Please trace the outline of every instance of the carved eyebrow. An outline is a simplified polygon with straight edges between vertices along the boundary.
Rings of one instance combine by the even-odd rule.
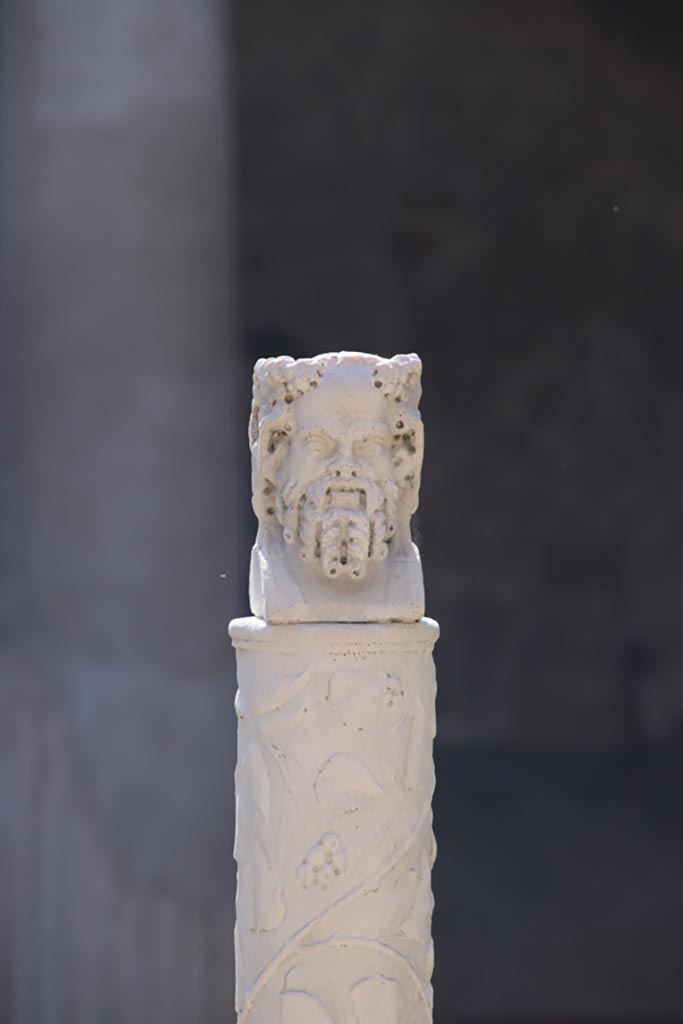
[[[382,443],[386,441],[388,432],[381,432],[376,430],[363,435],[355,440],[354,443],[360,445],[369,442],[377,442]]]
[[[383,441],[387,439],[391,433],[387,424],[376,424],[371,426],[360,434],[357,439],[358,441],[365,440],[378,440]]]
[[[314,440],[324,440],[322,441],[333,443],[334,439],[322,428],[311,428],[301,431],[303,441]]]

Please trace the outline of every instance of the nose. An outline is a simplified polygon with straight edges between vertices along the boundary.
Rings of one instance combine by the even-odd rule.
[[[354,478],[358,475],[353,455],[352,442],[342,437],[339,442],[339,446],[332,463],[332,469],[335,475],[339,477],[350,477]]]

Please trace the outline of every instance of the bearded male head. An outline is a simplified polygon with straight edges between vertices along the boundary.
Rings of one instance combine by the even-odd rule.
[[[388,360],[366,354],[345,352],[296,361],[288,357],[260,360],[254,370],[254,398],[250,427],[254,507],[259,520],[258,546],[270,559],[282,558],[296,579],[315,578],[344,589],[357,587],[374,573],[377,566],[393,557],[413,558],[409,529],[410,516],[416,508],[423,446],[422,425],[418,409],[421,363],[416,355],[396,356]]]

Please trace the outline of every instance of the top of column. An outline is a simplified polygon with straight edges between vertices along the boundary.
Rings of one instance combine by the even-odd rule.
[[[423,428],[418,406],[421,390],[421,362],[414,353],[386,359],[366,353],[339,352],[298,360],[287,356],[258,360],[254,370],[254,391],[249,433],[252,462],[253,504],[259,523],[250,569],[251,613],[271,623],[418,621],[424,613],[424,594],[419,553],[410,536],[410,518],[417,508],[423,449]]]

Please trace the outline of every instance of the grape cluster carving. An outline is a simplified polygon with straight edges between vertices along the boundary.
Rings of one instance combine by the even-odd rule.
[[[318,886],[325,891],[343,871],[346,865],[346,854],[345,847],[339,836],[334,833],[327,833],[321,838],[320,842],[313,846],[297,869],[297,878],[305,889],[314,886]]]

